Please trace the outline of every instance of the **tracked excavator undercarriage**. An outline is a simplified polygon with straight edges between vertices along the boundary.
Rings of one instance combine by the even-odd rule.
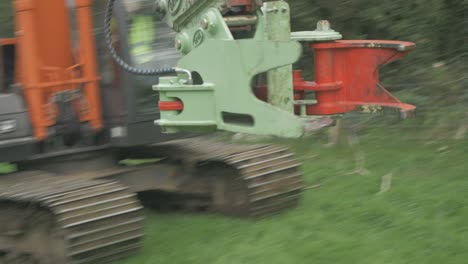
[[[27,171],[5,176],[0,179],[0,263],[95,263],[108,262],[134,253],[142,244],[144,219],[140,200],[146,205],[163,210],[180,210],[194,212],[212,212],[230,216],[258,218],[266,217],[296,206],[300,199],[303,183],[300,165],[286,148],[270,145],[235,145],[218,142],[205,138],[198,137],[165,142],[140,151],[132,158],[152,157],[161,159],[150,164],[135,166],[96,167],[112,163],[100,160],[104,153],[83,153],[81,157],[65,155],[44,160],[33,161],[22,164]],[[50,169],[42,164],[61,164]],[[78,171],[75,166],[84,166]]]
[[[210,134],[203,136],[162,134],[177,132],[208,132],[219,130],[285,137],[297,137],[332,124],[332,119],[351,111],[377,112],[385,108],[397,109],[403,117],[410,117],[414,107],[400,102],[378,83],[378,67],[402,57],[415,45],[407,42],[389,41],[340,41],[341,34],[332,30],[328,21],[320,21],[316,31],[291,33],[289,5],[284,1],[224,0],[109,0],[103,26],[92,28],[92,1],[86,0],[15,0],[17,38],[0,40],[0,162],[17,163],[18,172],[0,176],[0,264],[17,264],[108,263],[136,252],[143,244],[144,205],[160,209],[205,212],[256,219],[282,212],[297,205],[304,189],[301,165],[287,148],[273,145],[241,145],[218,141]],[[315,51],[315,82],[303,80],[302,71],[291,66],[301,57],[302,47],[309,47]],[[70,34],[69,16],[73,9],[78,34]],[[107,42],[109,52],[98,51]],[[71,35],[79,39],[71,46]],[[150,76],[140,80],[136,75]],[[102,62],[99,68],[95,58]],[[65,2],[75,6],[66,7]]]

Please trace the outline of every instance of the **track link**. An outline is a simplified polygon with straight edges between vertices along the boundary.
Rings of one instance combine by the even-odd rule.
[[[0,207],[2,211],[0,219],[0,255],[4,255],[5,263],[17,263],[7,259],[13,256],[30,256],[31,263],[50,264],[71,263],[75,264],[98,263],[107,263],[118,258],[131,254],[141,246],[143,234],[143,216],[142,209],[135,195],[128,192],[126,188],[119,184],[112,181],[68,179],[64,177],[51,177],[40,174],[32,174],[31,181],[11,182],[0,182]],[[29,263],[18,259],[18,263]],[[11,223],[18,220],[18,224]],[[36,218],[41,220],[35,223]]]
[[[300,199],[304,188],[303,175],[300,169],[301,165],[287,148],[271,145],[250,145],[228,144],[205,138],[197,138],[171,141],[163,144],[171,149],[167,156],[173,159],[180,159],[188,161],[199,169],[201,176],[209,175],[213,177],[214,187],[213,195],[214,209],[219,212],[230,215],[235,215],[258,218],[266,217],[296,206]]]

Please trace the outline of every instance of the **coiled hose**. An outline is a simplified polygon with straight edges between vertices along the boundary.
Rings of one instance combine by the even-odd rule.
[[[105,40],[109,51],[112,57],[119,66],[123,68],[126,72],[137,75],[142,75],[149,76],[170,74],[174,74],[180,72],[187,74],[191,80],[191,75],[189,71],[183,69],[173,68],[149,69],[138,68],[131,65],[123,60],[117,53],[112,43],[111,22],[113,15],[113,11],[116,0],[108,0],[107,5],[105,17],[104,26]]]

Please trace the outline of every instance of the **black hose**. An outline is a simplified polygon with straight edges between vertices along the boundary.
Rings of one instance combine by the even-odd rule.
[[[117,53],[112,43],[111,22],[113,15],[113,11],[116,0],[108,0],[107,5],[105,17],[104,26],[105,38],[108,49],[112,57],[118,65],[122,67],[126,72],[137,75],[159,75],[172,74],[176,73],[176,69],[172,68],[152,69],[147,69],[139,68],[132,66],[128,63],[123,60]]]

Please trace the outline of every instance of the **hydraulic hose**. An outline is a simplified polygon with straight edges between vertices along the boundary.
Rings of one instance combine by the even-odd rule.
[[[113,15],[113,11],[116,0],[108,0],[107,5],[104,24],[105,42],[106,40],[107,47],[112,57],[119,66],[123,68],[127,72],[137,75],[144,75],[146,76],[157,75],[174,74],[180,72],[189,75],[189,82],[191,78],[191,73],[188,71],[183,69],[173,68],[149,69],[140,68],[132,66],[121,58],[118,54],[113,45],[112,40],[111,26],[111,22]]]

